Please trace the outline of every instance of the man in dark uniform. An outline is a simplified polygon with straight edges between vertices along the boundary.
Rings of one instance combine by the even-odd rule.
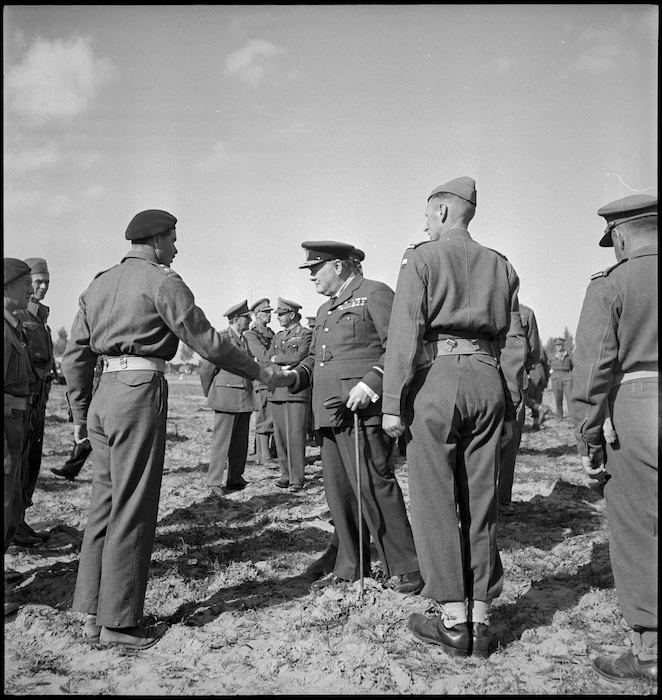
[[[523,396],[517,412],[516,420],[512,422],[513,436],[501,449],[498,483],[498,492],[499,514],[508,516],[515,512],[511,502],[515,467],[521,439],[526,413],[525,396]],[[525,370],[524,375],[526,385],[524,389],[525,395],[528,390],[528,370],[534,366],[539,360],[542,346],[535,314],[531,308],[520,303],[520,319],[525,332],[526,344]],[[501,352],[501,362],[508,361],[506,357],[510,351],[510,344],[508,341]],[[521,349],[517,342],[515,352],[520,353]]]
[[[134,216],[124,234],[133,247],[118,265],[98,274],[80,297],[79,307],[61,363],[74,420],[74,441],[81,444],[88,435],[95,455],[91,503],[81,550],[73,610],[87,614],[85,636],[141,650],[155,644],[166,630],[141,626],[151,553],[156,525],[165,451],[168,386],[164,373],[165,363],[175,356],[180,340],[209,362],[245,376],[276,385],[278,379],[276,371],[261,367],[217,332],[197,305],[191,291],[170,265],[176,253],[176,218],[163,210],[146,210]],[[98,356],[104,356],[104,371],[92,399],[94,369]]]
[[[28,339],[28,344],[35,381],[31,388],[29,445],[24,458],[23,476],[24,502],[25,510],[32,505],[32,498],[37,482],[41,466],[47,401],[55,372],[55,365],[51,332],[47,324],[50,309],[42,303],[48,291],[50,279],[46,260],[42,258],[29,258],[24,261],[30,266],[33,290],[31,299],[26,309],[17,310],[16,315],[20,319]],[[15,544],[31,546],[49,538],[47,533],[37,533],[26,521],[25,514],[14,539]]]
[[[355,580],[370,571],[369,538],[371,534],[387,575],[400,577],[395,589],[401,592],[419,591],[422,586],[416,551],[401,489],[392,470],[391,454],[394,444],[381,429],[381,397],[383,365],[393,293],[387,285],[358,276],[349,257],[354,248],[348,244],[330,241],[302,243],[308,259],[300,268],[308,269],[317,292],[330,298],[318,310],[309,355],[299,366],[285,373],[293,380],[292,392],[302,391],[312,383],[312,408],[314,428],[320,432],[325,494],[338,539],[338,549],[333,572],[312,585],[317,588]],[[354,413],[360,418],[358,433],[361,491],[359,495],[356,472]],[[359,567],[361,559],[358,545],[359,527],[363,528],[363,573]],[[358,498],[362,499],[363,522],[358,521]]]
[[[280,477],[275,483],[280,488],[288,488],[292,492],[302,491],[304,482],[306,436],[310,406],[310,388],[294,394],[287,387],[280,387],[275,390],[269,399],[274,421],[274,430],[280,465]],[[300,304],[279,297],[276,312],[282,330],[275,334],[269,351],[270,361],[284,369],[292,369],[308,356],[313,331],[301,325]]]
[[[610,534],[609,549],[617,596],[624,619],[631,631],[632,646],[619,658],[597,657],[592,665],[602,677],[615,682],[636,678],[647,678],[657,682],[658,538],[659,376],[658,313],[658,198],[646,195],[632,195],[603,206],[597,213],[609,223],[598,245],[614,248],[617,264],[592,276],[585,295],[577,329],[573,376],[572,412],[578,449],[585,471],[594,478],[607,471],[610,477],[604,488]],[[614,443],[605,439],[603,424],[609,416],[616,434]]]
[[[556,419],[561,422],[564,418],[563,405],[564,396],[570,413],[570,405],[572,393],[572,381],[573,359],[565,348],[565,342],[564,338],[558,337],[554,339],[555,351],[552,355],[550,361],[550,373],[552,381],[552,388],[555,400],[556,408]]]
[[[22,521],[23,509],[22,467],[24,453],[28,445],[28,404],[31,392],[29,387],[34,380],[29,354],[27,337],[15,312],[27,308],[32,292],[31,269],[24,261],[13,258],[3,258],[4,278],[4,344],[3,348],[4,380],[4,528],[4,552],[6,553]],[[20,606],[6,597],[4,603],[5,616],[15,612]]]
[[[452,655],[489,655],[488,614],[491,602],[502,590],[503,572],[497,546],[497,485],[500,445],[512,436],[512,424],[522,395],[525,343],[518,303],[519,278],[511,264],[500,254],[473,241],[467,228],[475,213],[476,193],[474,180],[463,176],[434,189],[427,201],[425,231],[431,240],[408,247],[403,257],[394,301],[384,368],[383,428],[393,439],[407,433],[407,457],[412,525],[425,587],[422,594],[441,603],[443,615],[430,619],[420,614],[410,615],[409,627],[419,640],[436,644]],[[500,366],[499,355],[507,337],[512,349]]]
[[[269,365],[268,353],[275,333],[268,325],[271,320],[272,309],[268,298],[262,298],[253,304],[250,308],[254,320],[247,331],[243,334],[250,352],[256,361],[264,365]],[[269,467],[277,466],[271,459],[270,441],[273,435],[273,419],[268,399],[269,395],[268,386],[255,380],[254,389],[256,402],[255,419],[255,447],[257,464]]]
[[[545,388],[547,387],[549,376],[549,366],[547,352],[544,345],[540,344],[540,359],[527,369],[528,384],[525,396],[525,406],[531,410],[532,424],[532,430],[536,431],[540,430],[542,422],[550,411],[542,402]]]
[[[207,398],[207,405],[214,410],[213,432],[210,459],[207,476],[207,484],[213,496],[222,498],[224,473],[227,464],[226,490],[243,490],[248,483],[243,477],[247,458],[251,415],[255,408],[255,402],[252,381],[244,375],[237,374],[203,360],[200,366],[200,378],[204,394]],[[252,357],[243,335],[250,325],[250,314],[246,299],[228,309],[224,314],[228,319],[229,326],[219,333],[240,352]]]

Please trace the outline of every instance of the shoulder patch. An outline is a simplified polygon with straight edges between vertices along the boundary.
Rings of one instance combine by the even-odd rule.
[[[597,279],[601,277],[606,277],[616,268],[622,264],[628,261],[628,258],[625,258],[613,265],[601,271],[595,273],[591,275],[590,279],[592,280]]]
[[[430,240],[425,240],[413,243],[412,243],[407,246],[407,249],[414,249],[423,244],[431,242]]]

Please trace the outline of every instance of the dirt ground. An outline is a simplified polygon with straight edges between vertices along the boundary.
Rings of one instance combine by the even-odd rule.
[[[576,453],[569,423],[548,419],[540,432],[532,432],[527,418],[514,484],[514,513],[499,523],[500,548],[505,571],[504,593],[493,604],[491,623],[494,651],[488,659],[448,657],[439,647],[419,643],[406,628],[410,613],[434,611],[431,600],[393,592],[377,558],[372,560],[372,578],[365,578],[362,598],[357,583],[317,593],[300,574],[325,548],[332,530],[323,490],[319,447],[309,447],[305,490],[293,494],[273,486],[278,472],[257,465],[251,453],[244,477],[251,483],[244,491],[231,493],[222,505],[210,498],[205,482],[211,438],[212,412],[206,408],[197,376],[171,376],[167,450],[158,522],[145,610],[148,620],[168,622],[169,630],[153,648],[140,652],[88,642],[82,637],[82,619],[70,609],[90,492],[93,456],[73,484],[53,475],[49,468],[62,466],[71,449],[71,426],[68,422],[63,386],[54,387],[49,401],[41,476],[27,519],[34,528],[51,534],[45,544],[30,548],[10,546],[4,565],[25,575],[10,594],[22,607],[4,622],[4,693],[11,695],[484,695],[655,695],[657,687],[645,681],[612,684],[598,678],[589,661],[600,654],[617,655],[627,649],[626,630],[616,601],[608,554],[608,535],[603,498],[590,487]],[[396,473],[408,503],[406,462],[400,458]]]

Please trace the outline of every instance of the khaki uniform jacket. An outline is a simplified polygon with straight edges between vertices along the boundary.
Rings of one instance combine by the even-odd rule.
[[[55,368],[52,338],[47,322],[49,314],[49,308],[43,304],[30,300],[27,309],[17,310],[15,314],[20,320],[28,340],[30,356],[34,371],[40,379],[52,374]]]
[[[303,361],[308,355],[313,334],[312,330],[297,323],[276,333],[272,341],[269,353],[272,362],[282,367],[287,366],[293,369]],[[288,387],[277,387],[269,400],[281,402],[310,402],[311,394],[310,388],[293,394]]]
[[[257,362],[265,366],[270,365],[269,352],[274,335],[274,331],[271,328],[253,323],[249,329],[243,334],[245,339],[250,353]],[[253,384],[256,390],[268,388],[265,384],[257,380]]]
[[[251,412],[257,408],[254,400],[253,383],[246,378],[203,360],[200,367],[200,377],[204,395],[207,396],[207,405],[216,411],[235,413]],[[220,331],[220,335],[239,351],[249,356],[248,348],[244,340],[240,338],[233,328],[229,327]]]
[[[3,354],[4,376],[4,393],[16,397],[28,397],[30,393],[30,384],[34,382],[34,375],[32,371],[26,338],[19,319],[4,309],[4,337]]]
[[[637,250],[631,257],[592,277],[586,292],[577,329],[573,371],[572,412],[575,425],[575,435],[580,456],[588,456],[589,448],[601,447],[603,423],[608,414],[608,400],[611,389],[619,384],[625,373],[641,371],[658,371],[659,354],[658,333],[658,245],[654,244]]]
[[[425,344],[445,335],[469,338],[479,338],[492,343],[498,355],[508,339],[510,350],[501,360],[500,366],[506,389],[506,419],[513,420],[521,400],[524,377],[525,338],[520,318],[518,294],[519,278],[512,265],[500,254],[474,241],[466,229],[451,229],[443,239],[423,242],[409,247],[403,256],[397,286],[386,358],[383,405],[384,414],[406,416],[406,400],[414,375],[426,355]]]
[[[361,380],[380,397],[382,392],[384,357],[394,291],[385,284],[356,275],[336,299],[330,299],[321,306],[317,313],[309,354],[295,370],[299,376],[292,391],[299,391],[312,384],[312,411],[315,430],[325,427],[345,427],[353,424],[353,416],[346,410],[342,425],[336,422],[334,411],[323,406],[324,400],[334,397],[342,397],[346,399],[351,388]],[[365,425],[381,425],[381,399],[358,413]]]
[[[153,255],[132,249],[118,265],[98,274],[79,299],[79,307],[65,351],[62,363],[74,424],[85,425],[93,388],[94,368],[99,355],[115,356],[130,355],[161,358],[167,361],[175,356],[180,340],[206,360],[251,379],[258,376],[259,367],[252,358],[242,352],[211,326],[203,311],[196,304],[192,292],[175,271],[158,263]]]

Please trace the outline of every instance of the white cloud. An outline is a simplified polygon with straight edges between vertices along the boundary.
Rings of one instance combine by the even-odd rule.
[[[30,191],[20,190],[14,190],[9,188],[4,190],[3,205],[4,213],[16,212],[28,208],[34,208],[40,200],[41,196],[40,192],[35,190]]]
[[[109,60],[94,58],[90,40],[82,37],[74,37],[66,41],[50,41],[38,39],[30,46],[22,62],[6,69],[5,90],[9,108],[18,115],[37,125],[56,119],[67,120],[83,112],[98,93],[100,87],[116,77],[116,71]]]
[[[268,41],[255,39],[249,41],[245,46],[229,55],[225,63],[225,74],[231,77],[235,77],[241,81],[253,87],[258,86],[269,75],[275,74],[278,69],[278,56],[284,54],[285,50]]]
[[[54,216],[71,213],[80,210],[80,207],[69,195],[53,195],[45,206],[46,214]]]
[[[57,164],[61,156],[60,148],[57,143],[52,142],[44,145],[23,147],[17,150],[11,151],[6,151],[4,155],[4,164],[6,169],[23,174],[40,170],[51,167]]]

